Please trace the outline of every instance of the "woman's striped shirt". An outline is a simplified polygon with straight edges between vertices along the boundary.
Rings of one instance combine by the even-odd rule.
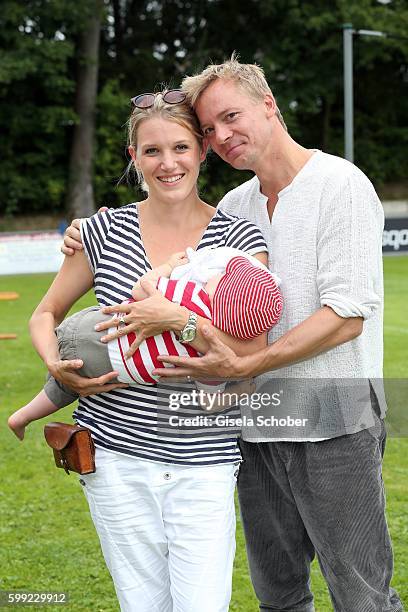
[[[192,390],[192,385],[176,385],[167,383],[156,385],[133,385],[127,388],[81,398],[74,414],[76,421],[90,429],[96,445],[114,451],[164,463],[206,465],[235,462],[240,458],[236,439],[239,431],[230,427],[212,426],[173,426],[173,422],[182,423],[183,419],[206,415],[202,409],[194,405],[182,406],[175,412],[168,400],[177,391],[187,392]],[[94,290],[100,307],[119,303],[128,298],[136,281],[151,269],[144,247],[140,232],[137,202],[123,207],[95,215],[82,221],[81,232],[85,252],[94,276]],[[254,254],[267,251],[266,244],[259,229],[249,221],[237,218],[218,210],[205,230],[197,249],[201,249],[207,246],[231,246]],[[227,414],[232,417],[240,415],[236,408]]]

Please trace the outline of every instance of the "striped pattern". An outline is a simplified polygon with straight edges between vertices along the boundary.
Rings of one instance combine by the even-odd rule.
[[[129,360],[125,361],[124,356],[136,337],[134,333],[129,334],[109,343],[108,345],[109,355],[113,369],[119,372],[119,381],[151,385],[157,382],[151,373],[154,368],[163,367],[163,363],[158,360],[158,355],[168,355],[196,357],[200,355],[193,347],[179,343],[175,332],[165,330],[162,334],[147,338],[140,346]],[[211,307],[208,294],[202,289],[202,285],[191,281],[176,281],[161,277],[157,284],[157,288],[168,300],[186,307],[204,318],[211,319]],[[134,299],[128,299],[126,303],[133,303]],[[116,331],[116,328],[110,328],[109,333]]]
[[[238,432],[226,427],[209,428],[192,426],[179,429],[169,426],[169,416],[190,417],[203,414],[202,410],[194,406],[184,406],[176,412],[170,409],[166,393],[174,392],[174,387],[161,385],[136,385],[125,389],[117,389],[107,393],[80,398],[78,407],[74,413],[76,421],[90,429],[97,446],[155,461],[190,465],[206,465],[235,462],[240,458],[236,438]],[[101,306],[119,303],[127,299],[135,282],[151,268],[146,256],[141,238],[136,203],[95,215],[82,221],[81,231],[85,252],[94,275],[94,289],[98,302]],[[252,254],[266,251],[266,244],[258,228],[244,219],[239,219],[221,211],[217,211],[203,235],[198,250],[207,246],[230,246],[244,250]],[[180,390],[191,391],[192,385],[178,385]]]
[[[268,271],[256,267],[244,257],[234,257],[227,265],[225,274],[218,284],[213,300],[213,323],[216,327],[233,336],[244,340],[254,338],[271,329],[278,320],[282,311],[283,302],[281,293],[272,274]]]

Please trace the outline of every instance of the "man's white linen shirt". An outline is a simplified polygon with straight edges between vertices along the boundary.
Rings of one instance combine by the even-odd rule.
[[[383,360],[383,297],[382,238],[384,215],[381,203],[369,179],[355,166],[346,160],[316,150],[311,157],[289,185],[280,192],[270,221],[267,209],[267,197],[261,193],[259,179],[255,177],[226,194],[218,205],[222,210],[254,222],[262,231],[268,245],[270,269],[282,279],[281,289],[284,300],[283,312],[280,320],[269,333],[269,343],[273,342],[323,306],[329,306],[341,317],[362,317],[364,321],[362,334],[355,339],[315,357],[267,374],[281,378],[350,378],[381,379]]]

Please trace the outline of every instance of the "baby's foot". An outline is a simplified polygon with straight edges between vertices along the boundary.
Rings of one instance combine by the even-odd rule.
[[[22,440],[24,439],[25,429],[26,425],[28,424],[24,418],[22,417],[21,413],[19,414],[20,411],[17,411],[9,417],[8,421],[8,425],[10,428],[19,439]]]

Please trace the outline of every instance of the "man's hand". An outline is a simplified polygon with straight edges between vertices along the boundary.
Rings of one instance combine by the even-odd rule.
[[[48,364],[48,368],[53,377],[61,383],[71,389],[82,397],[110,391],[117,388],[124,388],[129,386],[125,383],[111,382],[116,379],[119,373],[117,371],[113,371],[97,378],[85,378],[75,372],[83,366],[82,360],[58,360],[52,364]]]
[[[69,227],[65,231],[63,244],[61,246],[61,250],[63,254],[69,256],[74,255],[76,250],[82,250],[83,248],[80,232],[81,219],[74,219]],[[108,210],[108,207],[101,207],[98,211],[98,213],[104,212]]]
[[[83,245],[81,240],[80,229],[81,219],[74,219],[69,227],[65,231],[63,244],[61,246],[61,250],[64,255],[70,256],[74,254],[76,250],[83,250]]]
[[[157,375],[163,378],[186,378],[188,375],[194,379],[208,379],[212,380],[224,379],[231,380],[248,378],[247,371],[247,357],[239,357],[217,337],[213,329],[209,326],[204,326],[202,332],[208,344],[208,350],[204,356],[195,358],[189,357],[163,356],[157,357],[161,361],[177,367],[173,368],[157,368],[153,371],[153,375]]]

